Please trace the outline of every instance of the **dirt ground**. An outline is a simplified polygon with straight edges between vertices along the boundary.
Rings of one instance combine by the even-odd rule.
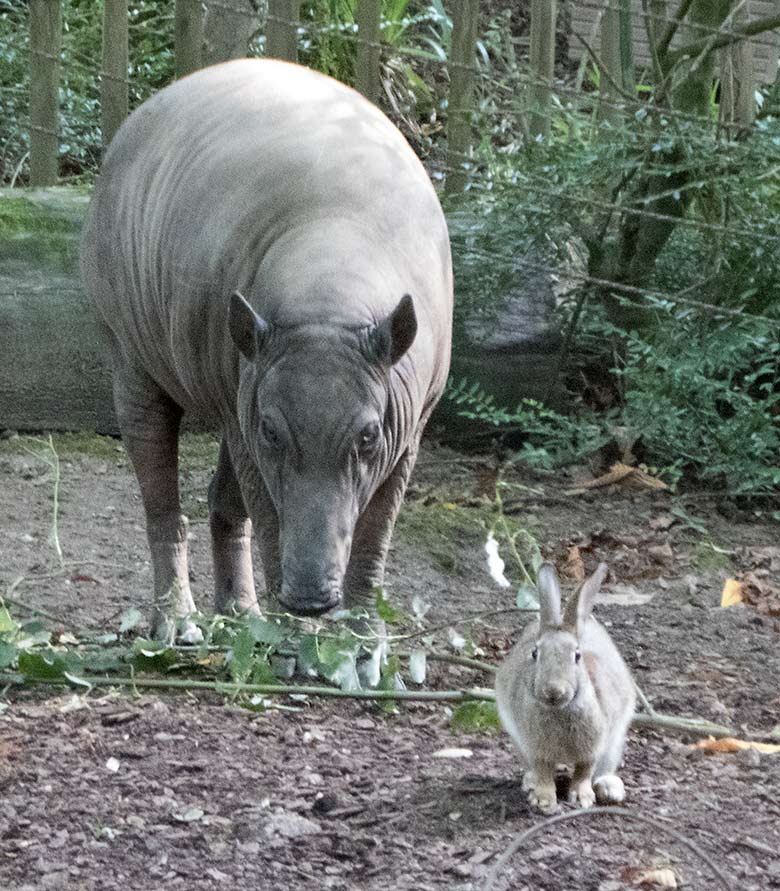
[[[505,734],[453,732],[448,708],[426,704],[401,705],[390,715],[371,704],[312,700],[281,703],[293,709],[252,713],[215,695],[134,696],[104,688],[85,696],[63,691],[11,687],[0,695],[0,887],[7,891],[177,888],[200,889],[482,889],[499,856],[519,833],[541,822],[521,794],[517,759]],[[780,621],[760,608],[719,606],[724,579],[749,573],[770,584],[779,574],[778,526],[718,512],[706,492],[686,497],[625,489],[575,496],[565,492],[591,472],[581,467],[552,479],[509,472],[504,511],[523,526],[563,571],[607,559],[613,569],[597,614],[608,625],[642,689],[659,712],[705,718],[769,740],[780,735]],[[780,756],[753,751],[708,756],[690,745],[696,738],[644,727],[631,730],[623,772],[628,794],[624,818],[596,815],[545,828],[512,858],[494,887],[522,891],[622,891],[639,888],[720,889],[706,862],[675,840],[678,835],[694,843],[723,871],[733,891],[780,889]],[[60,436],[59,534],[67,569],[58,573],[49,542],[53,489],[50,467],[24,448],[42,448],[16,437],[0,443],[0,592],[14,583],[13,598],[55,614],[64,628],[114,630],[127,607],[148,605],[151,583],[139,498],[122,448],[115,440]],[[485,571],[479,520],[496,483],[492,462],[429,445],[421,457],[393,546],[386,583],[391,600],[407,607],[416,593],[431,603],[430,624],[454,623],[470,613],[513,606],[514,592],[497,588]],[[184,444],[182,479],[186,513],[190,514],[193,589],[207,607],[210,575],[205,489],[216,449],[210,438],[190,436]],[[457,626],[480,645],[486,660],[497,661],[522,623],[516,614]],[[426,686],[443,689],[490,684],[490,678],[460,667],[435,664]],[[470,758],[438,757],[442,749],[468,749]],[[517,582],[517,570],[505,553],[508,575]],[[653,827],[631,820],[631,815],[653,818]]]

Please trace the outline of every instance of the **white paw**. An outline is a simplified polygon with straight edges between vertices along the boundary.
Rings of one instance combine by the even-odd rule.
[[[534,789],[538,783],[537,775],[533,770],[529,769],[523,773],[521,786],[522,790],[527,793]]]
[[[617,804],[623,802],[625,798],[625,790],[623,782],[620,777],[614,774],[602,776],[595,780],[593,785],[595,790],[596,797],[600,804]]]
[[[596,797],[594,790],[589,780],[580,783],[569,792],[568,800],[572,803],[579,803],[581,807],[586,808],[592,807],[595,803]]]
[[[559,809],[555,786],[539,786],[529,791],[529,801],[530,805],[546,814],[551,814],[556,813]]]

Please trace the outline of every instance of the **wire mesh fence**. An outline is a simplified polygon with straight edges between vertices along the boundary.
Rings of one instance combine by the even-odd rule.
[[[30,156],[37,133],[56,139],[59,181],[89,181],[97,169],[106,134],[107,86],[125,91],[130,110],[182,73],[232,55],[292,57],[362,89],[388,113],[448,193],[461,322],[475,313],[490,316],[503,293],[521,290],[523,277],[544,275],[555,293],[560,328],[577,322],[579,343],[596,345],[609,327],[645,331],[648,317],[683,325],[750,326],[755,350],[780,330],[780,82],[757,84],[753,69],[734,69],[733,50],[745,44],[775,50],[780,32],[780,16],[756,18],[750,4],[736,0],[726,18],[689,21],[692,4],[633,3],[633,29],[643,31],[652,51],[650,61],[627,72],[609,58],[607,19],[628,14],[625,0],[577,0],[574,5],[592,12],[589,33],[578,32],[565,4],[551,33],[534,32],[534,3],[421,0],[311,0],[210,0],[169,4],[143,0],[114,4],[126,13],[126,62],[109,66],[111,41],[103,29],[104,5],[73,0],[31,0],[27,6],[0,0],[0,159],[4,183],[16,186],[31,181]],[[62,24],[59,49],[49,53],[31,35],[31,15],[40,4],[58,7]],[[30,100],[35,59],[43,63],[57,106],[53,126],[35,118]],[[779,373],[754,358],[764,371],[750,386],[775,395]],[[741,116],[723,98],[741,88],[750,90],[749,117]],[[582,325],[582,304],[607,308],[598,326]],[[554,68],[544,71],[537,65],[542,40],[554,49]],[[750,362],[741,361],[736,377],[743,385]],[[691,84],[705,93],[694,101],[684,91]]]

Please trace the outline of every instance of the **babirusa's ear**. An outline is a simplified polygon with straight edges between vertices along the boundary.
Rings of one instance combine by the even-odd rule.
[[[555,569],[552,563],[546,562],[540,566],[537,584],[540,597],[540,629],[559,626],[561,622],[561,597],[560,588]]]
[[[268,331],[268,325],[254,310],[239,291],[234,291],[230,299],[228,317],[228,323],[231,336],[236,346],[245,357],[251,361],[255,359],[257,354]]]
[[[563,623],[564,627],[576,633],[590,616],[595,599],[608,572],[608,567],[606,563],[601,563],[593,574],[585,580],[570,598],[566,606]]]
[[[392,365],[399,361],[412,344],[417,332],[417,320],[412,298],[408,294],[403,296],[398,305],[388,317],[376,325],[370,333],[369,338],[370,348],[373,358],[383,364]]]

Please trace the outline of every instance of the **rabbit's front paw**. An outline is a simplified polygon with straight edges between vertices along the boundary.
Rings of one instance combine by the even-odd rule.
[[[592,807],[596,800],[596,795],[589,779],[582,781],[572,788],[568,797],[569,802],[574,803],[579,803],[581,807],[586,808]]]
[[[538,785],[538,778],[536,772],[531,769],[527,769],[523,774],[521,786],[522,790],[527,793],[532,791]]]
[[[538,785],[529,791],[529,802],[533,808],[535,808],[546,814],[551,814],[556,813],[559,809],[555,785],[548,786]]]
[[[597,800],[601,804],[615,804],[622,803],[625,798],[625,790],[623,782],[620,777],[614,774],[608,774],[600,777],[593,784]]]

